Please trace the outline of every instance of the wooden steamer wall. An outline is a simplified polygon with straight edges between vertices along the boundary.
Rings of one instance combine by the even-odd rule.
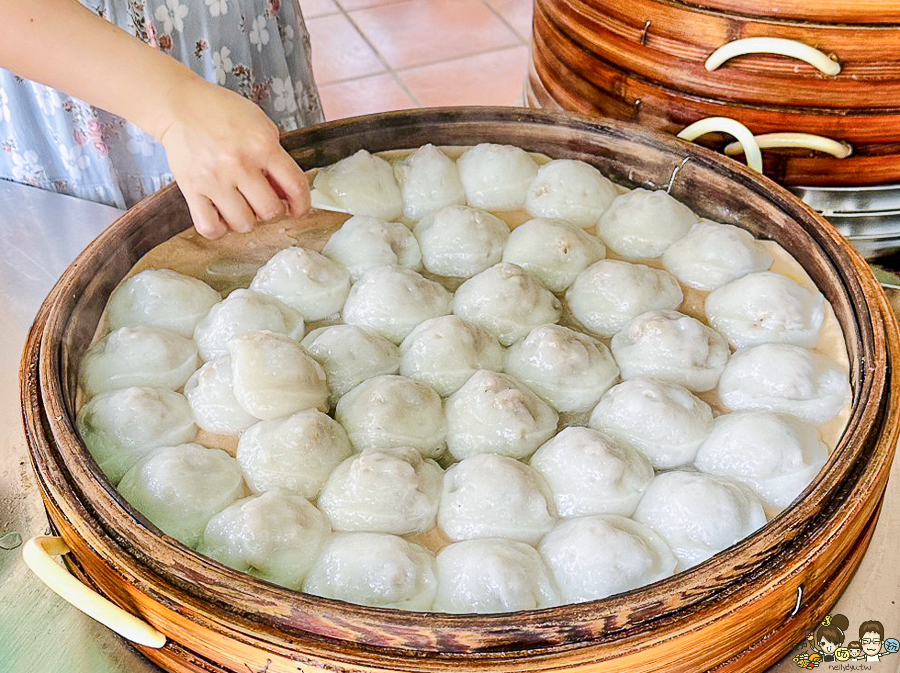
[[[900,182],[900,8],[889,0],[803,2],[799,0],[681,0],[534,0],[533,64],[527,94],[531,105],[629,121],[674,134],[698,119],[711,116],[730,116],[746,124],[754,133],[797,132],[816,134],[852,144],[852,156],[842,159],[807,150],[766,150],[765,174],[786,185],[874,185]],[[841,64],[840,74],[826,75],[805,62],[783,56],[756,54],[737,56],[709,73],[704,66],[707,57],[720,47],[734,40],[761,37],[792,39],[816,48]],[[721,149],[725,139],[717,139],[714,146]]]

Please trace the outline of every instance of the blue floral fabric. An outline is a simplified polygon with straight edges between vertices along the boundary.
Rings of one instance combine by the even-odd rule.
[[[208,80],[230,88],[258,104],[283,132],[322,121],[323,117],[311,66],[309,38],[296,0],[96,0],[80,0],[90,9],[151,45],[175,57]],[[173,181],[162,146],[135,125],[56,90],[22,78],[0,68],[0,179],[10,180],[122,208],[128,207]]]

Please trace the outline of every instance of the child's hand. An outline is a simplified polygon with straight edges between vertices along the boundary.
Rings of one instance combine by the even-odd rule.
[[[298,216],[309,210],[309,184],[303,172],[280,145],[278,130],[259,107],[235,93],[196,77],[188,77],[180,81],[164,94],[162,111],[149,130],[164,146],[173,175],[187,202],[196,229],[203,236],[215,239],[228,231],[247,232],[258,222],[276,220],[286,215],[284,200],[291,215]]]

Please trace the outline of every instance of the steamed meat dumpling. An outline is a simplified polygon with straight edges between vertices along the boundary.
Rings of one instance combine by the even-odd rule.
[[[715,290],[707,296],[705,304],[706,315],[711,325],[725,336],[733,347],[740,348],[765,343],[785,343],[811,348],[817,344],[824,319],[826,300],[817,289],[807,289],[788,277],[778,273],[762,272],[746,275]]]
[[[400,351],[394,344],[370,330],[354,325],[341,324],[319,328],[309,333],[303,340],[302,345],[307,351],[322,367],[326,374],[330,392],[329,401],[332,406],[346,393],[364,381],[378,376],[397,373],[400,360]]]
[[[685,285],[703,291],[711,291],[731,281],[751,273],[769,270],[773,262],[773,257],[766,248],[747,231],[736,226],[723,224],[701,219],[684,237],[674,243],[666,250],[661,259],[663,267]]]
[[[331,539],[309,573],[303,587],[304,593],[375,607],[419,611],[428,611],[431,607],[436,589],[433,554],[423,547],[392,534],[357,532],[336,534]]]
[[[617,380],[619,369],[606,346],[585,334],[557,325],[543,325],[535,328],[522,340],[512,345],[508,350],[505,371],[526,384],[559,412],[585,412],[593,408],[603,394]]]
[[[464,320],[480,326],[496,336],[502,345],[508,346],[526,335],[532,328],[542,324],[557,322],[561,315],[561,302],[537,281],[517,265],[506,263],[499,263],[469,279],[458,288],[453,299],[453,312]]]
[[[340,312],[350,290],[350,273],[342,266],[317,252],[299,247],[288,247],[276,253],[258,270],[251,283],[249,289],[259,293],[272,296],[296,310],[308,321],[324,320]]]
[[[89,398],[101,393],[134,386],[160,388],[175,390],[181,388],[198,366],[199,360],[196,347],[192,341],[173,332],[150,326],[120,327],[90,347],[83,357],[80,370],[80,383]]]
[[[285,416],[304,409],[315,408],[325,411],[329,409],[327,401],[329,393],[324,370],[297,342],[287,336],[268,332],[251,332],[227,342],[231,359],[234,395],[241,407],[256,418],[265,420]]]
[[[202,281],[170,270],[145,270],[126,279],[111,294],[107,307],[107,313],[110,330],[139,325],[146,325],[168,330],[185,337],[191,338],[197,323],[221,298],[218,292]]]
[[[422,269],[422,256],[416,238],[407,226],[398,222],[388,222],[377,218],[361,216],[353,216],[345,222],[329,239],[322,252],[325,256],[342,265],[348,270],[351,280],[356,281],[369,269],[381,266],[395,265],[417,270]]]
[[[726,478],[696,472],[672,471],[658,474],[650,484],[633,517],[637,521],[653,529],[671,548],[678,560],[678,571],[693,567],[748,536],[764,525],[767,520],[761,503],[755,494],[744,485]]]
[[[341,463],[330,476],[318,500],[318,506],[329,518],[336,531],[363,531],[402,534],[424,532],[434,527],[441,493],[442,469],[432,460],[424,459],[420,452],[411,446],[379,449],[367,449]]]
[[[557,413],[529,389],[511,376],[482,370],[473,375],[463,386],[449,397],[446,402],[447,438],[448,449],[455,459],[463,459],[479,454],[497,454],[519,458],[526,458],[555,433],[558,421]]]
[[[556,515],[550,490],[543,478],[532,468],[512,458],[491,454],[480,454],[465,459],[451,466],[444,475],[443,489],[438,514],[438,525],[446,536],[455,541],[480,538],[503,538],[534,544],[554,526]]]
[[[503,369],[504,351],[498,340],[484,329],[465,321],[453,314],[431,319],[423,322],[408,335],[401,345],[400,374],[429,385],[443,396],[448,396],[457,390],[479,369],[498,371]]]
[[[718,392],[723,405],[730,410],[769,410],[790,414],[815,425],[825,424],[835,417],[850,399],[851,393],[847,372],[841,365],[820,353],[789,344],[763,344],[738,350],[732,356],[719,381]]]
[[[156,448],[135,464],[123,477],[118,486],[119,494],[162,531],[190,547],[195,547],[210,518],[244,495],[241,471],[236,461],[224,451],[205,447],[198,444],[181,444],[183,445]]]
[[[561,517],[576,517],[595,514],[615,514],[628,517],[632,514],[654,474],[651,464],[641,453],[631,447],[614,441],[593,429],[581,427],[568,427],[540,447],[528,463],[544,477],[550,488],[557,511]]]
[[[467,206],[452,205],[426,216],[415,225],[414,232],[420,247],[424,266],[430,273],[440,276],[460,278],[468,278],[500,262],[505,244],[510,235],[509,227],[504,221],[488,212]]]
[[[481,209],[493,211],[508,211],[520,209],[524,207],[528,189],[538,172],[538,166],[529,154],[520,148],[509,145],[482,143],[467,150],[457,161],[460,179],[464,187],[468,204]]]
[[[80,409],[75,420],[78,433],[103,472],[113,484],[117,484],[125,473],[139,460],[155,447],[179,445],[193,440],[197,432],[187,401],[181,394],[169,390],[141,387],[131,387],[97,395]]]
[[[415,222],[447,206],[454,205],[464,205],[466,201],[465,190],[460,179],[456,163],[432,144],[427,144],[420,147],[403,160],[394,165],[394,173],[401,191],[403,202],[403,213],[407,220]]]
[[[682,386],[650,379],[634,378],[615,386],[604,395],[590,416],[589,426],[640,451],[656,469],[668,469],[691,464],[699,447],[708,435],[713,421],[711,407]]]
[[[343,310],[343,318],[346,323],[367,327],[396,344],[400,343],[416,326],[427,319],[449,314],[451,310],[452,295],[438,283],[427,279],[412,270],[394,266],[387,266],[370,269],[353,285]]]
[[[762,501],[767,514],[770,518],[787,507],[812,481],[828,459],[828,450],[815,427],[793,417],[768,411],[749,411],[726,414],[715,419],[711,433],[700,447],[694,465],[703,472],[733,478],[752,488]]]
[[[605,256],[605,247],[599,239],[577,226],[558,220],[537,218],[528,221],[513,230],[503,252],[502,261],[516,264],[536,277],[545,287],[553,292],[564,292],[582,271]]]
[[[247,412],[239,403],[234,394],[231,357],[226,355],[203,365],[185,384],[184,393],[198,426],[208,432],[217,434],[234,435],[238,434],[258,421],[256,417]]]
[[[330,528],[325,517],[305,498],[276,490],[238,500],[211,518],[197,547],[199,552],[228,566],[285,587],[299,590],[308,571],[329,538]]]
[[[645,377],[679,384],[695,392],[711,390],[715,387],[731,352],[725,340],[719,333],[695,319],[675,311],[649,311],[633,319],[611,339],[611,349],[624,380],[640,377]]]
[[[534,217],[552,218],[566,221],[585,229],[596,226],[600,218],[613,201],[618,195],[618,191],[613,183],[601,174],[596,168],[583,161],[563,159],[550,161],[539,168],[537,175],[528,189],[525,204],[526,210]]]
[[[236,457],[243,471],[246,482],[252,492],[259,493],[278,488],[311,500],[316,498],[333,470],[353,453],[345,431],[341,425],[328,416],[314,409],[310,409],[285,418],[259,422],[245,431],[239,441]]]
[[[206,315],[198,322],[193,335],[201,356],[207,362],[228,354],[227,341],[252,331],[266,331],[284,334],[296,340],[303,337],[305,327],[303,317],[298,311],[284,304],[273,297],[244,289],[235,289],[226,299],[212,307]]]
[[[567,305],[574,318],[589,331],[603,337],[610,337],[623,328],[630,320],[647,311],[677,308],[683,302],[683,293],[677,281],[668,273],[642,265],[617,260],[605,259],[597,262],[578,275],[566,293]]]
[[[648,526],[618,515],[594,515],[562,520],[540,541],[539,550],[551,571],[559,590],[562,603],[577,603],[601,599],[647,585],[671,576],[675,570],[677,559],[665,541]]]
[[[331,205],[354,215],[368,216],[390,221],[400,218],[403,212],[403,203],[400,190],[394,178],[393,169],[388,162],[362,149],[354,154],[319,170],[313,182],[314,189]]]
[[[602,216],[598,225],[598,234],[607,247],[623,258],[633,260],[658,258],[674,243],[685,236],[699,219],[695,213],[663,190],[650,191],[642,188],[638,188],[617,197]]]
[[[440,396],[428,386],[401,376],[387,375],[373,378],[363,382],[347,393],[339,400],[335,412],[335,419],[345,428],[353,446],[357,451],[395,447],[414,447],[427,457],[438,456],[443,450],[447,433],[447,426]]]
[[[557,593],[543,560],[533,547],[518,541],[501,539],[477,539],[456,542],[442,549],[437,556],[437,592],[434,604],[434,611],[459,614],[474,613],[500,613],[539,609],[555,606],[559,603]]]

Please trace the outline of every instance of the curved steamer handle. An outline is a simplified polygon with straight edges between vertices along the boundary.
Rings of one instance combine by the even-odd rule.
[[[144,621],[128,613],[101,596],[71,575],[67,570],[56,562],[53,557],[63,555],[71,551],[61,537],[45,536],[37,536],[27,541],[23,547],[22,554],[24,561],[37,577],[53,591],[82,612],[103,624],[121,636],[140,645],[153,648],[162,648],[166,642],[166,637]]]
[[[813,134],[788,132],[779,132],[756,135],[755,140],[761,149],[790,148],[796,148],[807,149],[829,154],[840,159],[846,158],[852,154],[854,148],[849,143]],[[741,154],[743,150],[740,143],[734,142],[726,146],[724,150],[725,154],[731,156]]]
[[[697,121],[684,128],[676,137],[689,141],[692,141],[701,136],[713,132],[723,132],[735,137],[742,148],[747,160],[748,167],[761,174],[763,173],[762,158],[760,148],[753,134],[745,125],[734,119],[726,117],[709,117]]]
[[[835,76],[841,72],[841,65],[822,51],[798,41],[784,38],[760,37],[753,37],[735,40],[727,43],[715,50],[706,60],[705,66],[708,71],[713,71],[729,60],[741,55],[761,53],[783,55],[801,60],[811,65],[827,75]]]

